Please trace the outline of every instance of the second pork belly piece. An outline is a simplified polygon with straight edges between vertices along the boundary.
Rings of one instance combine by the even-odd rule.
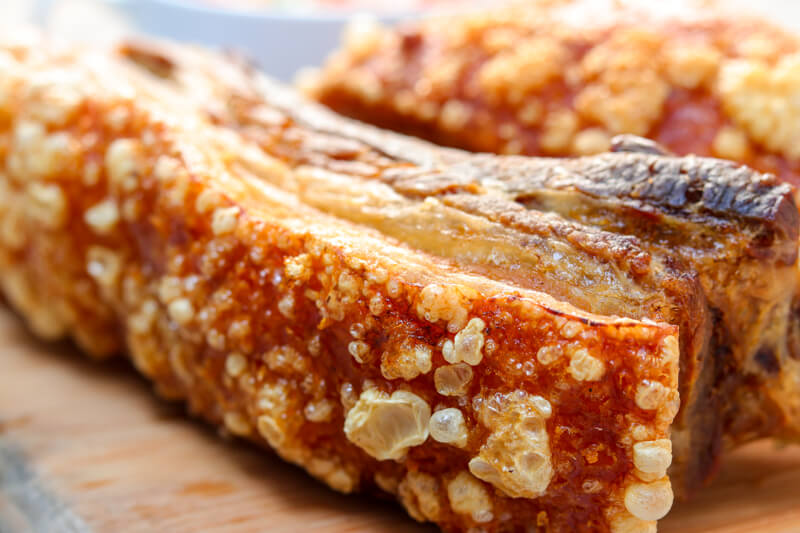
[[[793,99],[800,89],[800,40],[798,36],[739,10],[699,7],[703,4],[726,4],[683,0],[656,3],[607,0],[532,0],[471,12],[406,22],[389,29],[363,24],[355,25],[319,75],[307,78],[309,90],[321,101],[341,113],[385,127],[425,137],[438,143],[478,151],[527,155],[568,156],[590,155],[608,150],[614,134],[637,134],[653,139],[679,154],[711,155],[740,162],[800,185],[800,115]]]
[[[707,479],[722,448],[768,435],[796,439],[800,434],[800,369],[796,312],[798,215],[790,187],[770,177],[722,160],[670,157],[652,143],[636,138],[619,138],[613,154],[575,160],[537,159],[475,155],[436,147],[341,119],[254,73],[206,55],[186,51],[130,46],[125,52],[139,63],[157,71],[205,103],[214,120],[234,129],[295,170],[283,174],[281,186],[291,189],[307,203],[342,218],[373,227],[412,246],[448,259],[463,268],[551,293],[585,309],[603,313],[668,321],[681,327],[681,392],[683,403],[673,436],[676,458],[672,472],[681,493],[687,493]],[[258,175],[258,166],[242,157],[240,163]]]
[[[301,172],[264,153],[229,127],[215,126],[191,93],[123,60],[114,51],[52,48],[45,42],[0,48],[0,289],[36,333],[48,339],[71,335],[87,351],[100,357],[123,349],[163,396],[186,400],[191,410],[232,433],[266,445],[342,492],[381,489],[396,496],[415,519],[434,521],[445,530],[507,532],[531,529],[559,532],[651,532],[673,502],[667,470],[671,460],[670,425],[679,405],[677,327],[668,324],[591,314],[524,286],[482,275],[305,204],[294,192]],[[292,147],[297,137],[288,130],[281,146]]]

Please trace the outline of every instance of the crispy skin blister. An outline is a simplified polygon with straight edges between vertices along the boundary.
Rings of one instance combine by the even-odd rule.
[[[798,214],[791,187],[770,176],[721,160],[672,157],[659,146],[643,139],[621,136],[613,143],[616,153],[580,159],[533,159],[476,155],[443,149],[341,120],[256,74],[189,51],[156,50],[133,45],[125,53],[141,65],[161,64],[157,72],[181,87],[185,94],[212,95],[214,121],[230,127],[297,170],[279,184],[296,192],[305,202],[338,217],[373,227],[414,247],[449,259],[464,269],[542,291],[594,312],[667,321],[680,326],[682,410],[673,428],[674,459],[671,474],[678,493],[685,496],[705,482],[716,468],[722,449],[768,435],[797,440],[800,430],[798,375],[797,252]]]
[[[797,112],[789,103],[800,88],[800,39],[761,20],[679,1],[643,7],[624,2],[573,0],[543,2],[519,2],[513,6],[406,23],[392,29],[357,24],[321,71],[301,81],[307,92],[336,111],[384,127],[469,150],[513,154],[563,156],[595,154],[612,148],[616,134],[648,135],[678,154],[714,155],[774,173],[783,181],[798,184]],[[620,147],[643,155],[639,164],[621,168],[613,161],[599,159],[575,172],[558,160],[535,176],[499,168],[505,160],[486,159],[486,174],[512,174],[499,185],[502,195],[529,208],[551,212],[611,232],[639,236],[649,251],[680,257],[697,272],[718,327],[713,355],[717,371],[701,364],[692,372],[684,356],[682,387],[713,372],[733,397],[723,438],[727,447],[772,433],[796,440],[799,433],[797,272],[793,265],[797,246],[793,211],[766,191],[774,186],[774,178],[758,178],[766,187],[756,184],[744,168],[738,185],[728,164],[648,159],[664,153],[657,145],[636,141]],[[708,475],[711,456],[688,470],[687,489],[698,485]],[[510,214],[510,207],[467,199],[471,209]],[[689,426],[710,428],[707,408],[685,423]],[[696,405],[683,388],[684,406]],[[722,181],[717,182],[715,167],[722,170]],[[681,345],[688,350],[684,326]],[[676,465],[686,464],[679,451]],[[650,184],[653,174],[665,178]]]
[[[342,492],[377,488],[396,495],[412,516],[449,529],[513,530],[534,524],[555,531],[650,531],[672,504],[672,490],[666,473],[671,460],[670,426],[678,408],[679,348],[676,325],[588,314],[536,290],[537,284],[566,292],[579,277],[558,277],[559,266],[586,264],[583,298],[607,281],[605,306],[634,307],[621,296],[629,290],[641,291],[643,304],[676,302],[661,293],[672,282],[699,313],[693,324],[704,348],[713,339],[704,293],[694,275],[649,252],[640,240],[530,209],[524,226],[502,223],[447,202],[464,193],[485,196],[473,178],[447,177],[446,169],[462,169],[468,156],[372,130],[330,115],[228,59],[180,48],[128,46],[122,52],[51,48],[40,42],[4,48],[0,60],[0,149],[3,162],[0,214],[0,282],[8,299],[40,336],[53,339],[69,334],[88,352],[104,356],[123,349],[163,396],[186,399],[192,411],[238,435],[261,442]],[[492,262],[481,250],[493,231],[507,231],[507,261]],[[515,276],[512,261],[537,249],[551,267],[542,270],[531,260]],[[342,192],[328,202],[314,197],[326,188],[364,192],[361,204]],[[418,219],[399,234],[382,218],[402,222],[406,213]],[[464,248],[447,251],[450,239],[464,237]],[[418,192],[411,195],[398,184],[403,180]],[[713,456],[714,450],[699,446],[695,453]],[[636,162],[636,156],[621,154],[609,157]],[[700,362],[712,356],[702,347]],[[448,195],[428,191],[443,186]],[[719,426],[717,410],[709,420]]]
[[[484,10],[402,23],[392,30],[363,22],[352,27],[321,72],[302,77],[302,85],[314,96],[340,113],[391,129],[417,135],[440,144],[493,153],[558,156],[590,155],[607,151],[615,134],[635,134],[652,138],[680,155],[695,154],[735,160],[765,172],[770,172],[795,185],[800,184],[800,149],[798,145],[798,111],[791,98],[800,90],[800,40],[797,35],[738,10],[724,10],[724,2],[671,1],[656,4],[608,0],[535,0]]]

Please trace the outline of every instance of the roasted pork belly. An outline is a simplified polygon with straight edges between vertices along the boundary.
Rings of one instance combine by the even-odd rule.
[[[581,159],[532,159],[478,155],[442,149],[361,126],[345,123],[265,79],[233,72],[219,80],[224,65],[209,63],[207,56],[188,53],[169,56],[132,46],[127,54],[142,65],[174,65],[170,78],[187,92],[214,93],[215,120],[235,130],[296,170],[289,185],[305,202],[341,218],[373,227],[412,246],[456,262],[460,267],[542,291],[594,312],[666,321],[681,326],[682,375],[681,388],[684,405],[673,430],[676,460],[672,472],[680,494],[687,494],[704,482],[715,468],[720,449],[770,435],[795,439],[800,427],[797,374],[797,210],[790,187],[739,165],[712,159],[670,157],[662,147],[642,139],[620,136],[612,148],[617,153]]]
[[[308,102],[232,58],[165,44],[129,44],[117,50],[64,47],[36,40],[0,46],[0,288],[35,333],[47,339],[69,336],[96,357],[124,352],[164,397],[185,400],[193,413],[274,450],[339,491],[380,490],[395,495],[413,517],[453,530],[515,531],[531,525],[550,531],[650,531],[671,506],[673,489],[684,492],[709,474],[722,445],[764,435],[795,436],[798,395],[790,307],[795,291],[798,216],[790,189],[769,176],[720,161],[642,153],[640,141],[623,140],[617,153],[576,160],[505,158],[444,149],[348,121]]]
[[[362,23],[352,27],[339,51],[333,54],[320,74],[302,77],[303,84],[315,97],[343,114],[468,150],[515,154],[561,156],[590,155],[608,150],[614,134],[637,134],[653,139],[681,155],[694,154],[735,160],[795,184],[800,183],[800,111],[794,99],[800,88],[800,38],[772,24],[713,4],[725,3],[682,0],[655,3],[621,0],[532,0],[489,10],[403,23],[393,30]]]
[[[762,20],[682,0],[658,5],[586,0],[515,2],[504,7],[404,23],[393,29],[365,23],[355,24],[322,70],[301,77],[300,84],[310,95],[340,113],[391,129],[467,150],[539,156],[583,156],[614,149],[616,134],[639,134],[655,139],[660,145],[622,139],[620,149],[644,153],[665,153],[711,155],[736,161],[773,174],[790,185],[800,183],[797,118],[793,97],[800,89],[800,39]],[[750,237],[741,241],[728,231],[701,227],[670,213],[674,201],[683,205],[702,193],[704,209],[714,204],[757,208],[762,194],[742,181],[740,192],[690,185],[694,179],[674,162],[661,167],[676,178],[650,187],[648,173],[637,170],[630,189],[639,205],[660,202],[656,218],[649,207],[629,209],[630,200],[618,205],[615,214],[608,216],[606,206],[595,204],[599,184],[577,184],[559,179],[519,178],[503,185],[521,204],[614,232],[635,235],[670,254],[680,255],[697,270],[717,320],[732,321],[720,366],[734,359],[744,375],[777,373],[780,362],[796,363],[796,297],[780,288],[794,285],[792,268],[780,268],[782,280],[769,287],[760,275],[758,242],[767,243],[756,225],[744,231]],[[753,391],[744,389],[728,420],[735,438],[726,438],[728,446],[762,434]],[[767,394],[764,406],[796,429],[798,404],[790,398],[799,385],[794,378],[779,378]],[[783,251],[773,247],[768,260],[789,266],[795,243],[786,238]],[[617,195],[619,180],[600,191],[602,197]],[[748,215],[740,210],[732,216],[745,220]]]

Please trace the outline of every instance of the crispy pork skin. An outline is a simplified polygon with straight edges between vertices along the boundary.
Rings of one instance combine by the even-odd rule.
[[[798,113],[793,96],[800,91],[800,40],[794,35],[762,20],[691,2],[647,3],[582,0],[539,0],[488,10],[405,23],[393,29],[364,23],[352,26],[342,45],[321,70],[301,78],[300,84],[310,95],[339,112],[371,123],[466,150],[537,156],[584,156],[615,149],[639,153],[714,156],[749,165],[793,185],[800,183]],[[620,182],[576,186],[583,194],[574,195],[575,184],[541,190],[542,179],[514,179],[511,189],[522,204],[607,230],[638,236],[650,244],[687,258],[696,268],[717,319],[739,323],[728,330],[729,340],[717,358],[723,368],[731,358],[749,374],[774,375],[781,364],[795,365],[798,298],[781,287],[795,286],[793,269],[783,267],[781,280],[769,288],[758,272],[759,252],[723,229],[700,229],[687,219],[678,222],[669,212],[674,201],[685,206],[701,195],[704,209],[723,204],[758,211],[762,191],[747,185],[737,195],[697,184],[693,172],[683,172],[675,162],[661,168],[678,179],[648,186],[648,173],[636,169],[632,191],[642,210],[626,201],[608,218],[605,206],[586,200],[587,195],[615,195]],[[729,446],[758,435],[761,406],[754,408],[753,391],[745,388],[728,424],[737,437],[725,438]],[[798,402],[789,399],[798,386],[796,378],[783,377],[764,391],[766,405],[784,405],[776,420],[797,420]],[[773,247],[768,260],[789,263],[797,243],[783,239],[783,252]],[[711,257],[725,249],[737,248],[753,261],[728,255],[724,262]],[[771,246],[758,227],[750,227],[748,240]],[[646,135],[660,144],[635,140],[620,134]],[[752,307],[753,302],[772,301],[772,305]],[[740,209],[734,216],[744,220],[749,216]],[[650,203],[660,204],[654,218]]]
[[[359,125],[313,105],[229,57],[163,44],[130,44],[117,49],[84,49],[26,39],[0,45],[0,287],[8,300],[43,338],[70,336],[91,355],[126,354],[164,397],[185,400],[192,411],[233,434],[264,444],[340,491],[379,490],[395,495],[413,517],[452,530],[514,531],[532,525],[546,531],[650,531],[671,506],[673,494],[706,477],[726,439],[731,443],[761,435],[795,435],[797,369],[783,298],[795,291],[797,213],[790,189],[767,176],[723,162],[628,151],[636,142],[622,141],[619,152],[575,161],[474,156]],[[724,307],[726,289],[750,300],[750,320]],[[725,273],[719,293],[709,287],[714,262]],[[759,349],[740,348],[737,334]],[[685,244],[672,250],[670,237]]]
[[[343,114],[468,150],[514,154],[562,156],[589,155],[606,151],[617,133],[647,136],[681,155],[694,154],[735,160],[797,185],[800,181],[800,111],[794,97],[800,90],[800,40],[794,34],[742,13],[714,7],[699,8],[700,2],[681,0],[654,3],[625,0],[532,0],[490,10],[402,24],[393,30],[365,24],[355,25],[320,74],[303,77],[303,85],[317,98]]]
[[[792,439],[798,436],[796,315],[798,214],[791,188],[774,178],[728,162],[694,157],[674,158],[657,144],[627,135],[615,138],[611,154],[568,160],[468,155],[348,123],[311,105],[266,79],[231,72],[220,82],[221,65],[209,64],[207,57],[187,53],[170,57],[133,46],[127,55],[143,64],[174,62],[171,78],[189,94],[199,85],[216,87],[215,120],[232,128],[296,169],[290,186],[308,203],[337,216],[372,227],[409,244],[454,261],[462,267],[550,293],[582,308],[609,314],[663,320],[681,326],[681,393],[684,401],[674,429],[675,461],[672,471],[680,495],[689,494],[713,473],[721,449],[771,434]],[[288,136],[292,143],[275,142]]]

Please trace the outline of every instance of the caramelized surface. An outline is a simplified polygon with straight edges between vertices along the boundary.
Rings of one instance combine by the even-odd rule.
[[[328,61],[321,75],[304,80],[314,96],[337,111],[376,124],[470,150],[513,154],[569,156],[593,154],[607,150],[614,135],[627,133],[648,136],[679,154],[694,154],[736,160],[797,185],[800,181],[798,109],[793,97],[800,88],[800,40],[779,28],[738,13],[699,9],[689,1],[646,3],[582,0],[538,0],[492,11],[404,24],[395,30],[359,26],[349,33],[341,50]]]
[[[763,399],[766,386],[796,377],[784,359],[789,339],[776,333],[775,373],[766,378],[744,366],[758,356],[718,364],[734,319],[721,320],[697,269],[703,261],[740,262],[777,286],[796,261],[785,243],[797,236],[797,213],[789,190],[769,177],[716,162],[626,152],[573,161],[509,159],[467,155],[365,127],[330,114],[230,59],[167,45],[128,45],[120,51],[61,48],[38,42],[5,45],[0,54],[0,287],[37,334],[51,339],[71,334],[88,352],[104,356],[123,349],[164,396],[185,399],[193,411],[235,434],[269,446],[339,491],[381,490],[395,495],[415,519],[434,521],[446,530],[514,531],[534,524],[546,531],[650,531],[671,506],[673,475],[681,489],[704,478],[716,457],[723,430],[735,441],[745,434],[790,432],[791,388],[771,404]],[[654,220],[674,220],[679,230],[723,228],[724,246],[703,246],[700,238],[673,255],[649,239],[654,225],[627,234],[629,214],[647,211]],[[605,224],[569,208],[562,214],[540,212],[533,203],[561,193],[600,205],[608,214]],[[693,193],[666,203],[641,183],[675,186],[685,182]],[[727,408],[741,399],[755,414],[731,426]],[[679,406],[678,371],[685,414],[670,431]],[[641,320],[603,315],[612,309],[636,314]],[[733,275],[729,286],[750,291],[746,281]],[[677,464],[668,477],[675,443]]]
[[[646,135],[675,153],[719,157],[746,164],[794,185],[800,181],[798,111],[794,97],[800,90],[800,42],[797,37],[760,20],[686,2],[647,3],[576,0],[540,0],[491,10],[406,23],[392,30],[372,25],[356,25],[321,71],[300,80],[304,90],[334,110],[374,124],[468,150],[540,156],[583,156],[609,150],[616,134]],[[614,232],[637,235],[652,248],[680,256],[696,270],[715,315],[731,325],[715,353],[721,367],[732,358],[747,375],[774,376],[760,393],[745,386],[730,418],[730,444],[753,437],[762,421],[759,410],[782,411],[778,418],[798,432],[797,379],[779,375],[779,368],[796,368],[797,352],[796,270],[788,265],[798,244],[790,234],[783,241],[783,252],[773,247],[768,260],[786,265],[765,278],[758,265],[765,256],[720,224],[669,213],[671,201],[701,196],[706,200],[753,206],[762,196],[753,189],[744,203],[727,194],[704,193],[677,180],[674,187],[644,187],[651,194],[642,204],[660,203],[655,217],[652,209],[619,205],[614,209],[568,190],[530,190],[532,178],[524,176],[515,191],[523,205]],[[633,150],[658,153],[659,147],[637,146]],[[746,230],[754,240],[766,243],[758,231]],[[601,195],[614,194],[615,181]],[[684,371],[682,386],[694,379]],[[764,404],[753,399],[764,394]]]
[[[39,44],[6,45],[1,54],[0,157],[0,288],[37,334],[48,339],[70,335],[88,352],[101,357],[123,350],[164,397],[186,400],[192,412],[232,433],[270,447],[339,491],[382,490],[396,496],[415,519],[434,521],[444,529],[510,531],[536,523],[553,530],[621,531],[630,526],[650,528],[671,506],[669,427],[679,403],[677,329],[669,325],[589,314],[528,288],[465,271],[456,265],[309,206],[288,185],[296,171],[256,147],[233,128],[217,126],[195,96],[108,51],[61,49]],[[277,147],[292,148],[290,132]]]
[[[128,55],[141,62],[174,62],[171,79],[188,93],[215,94],[214,119],[235,129],[298,171],[282,177],[282,186],[297,191],[307,203],[350,220],[370,225],[411,245],[448,258],[464,268],[542,290],[584,308],[617,315],[664,320],[681,326],[681,393],[684,400],[673,437],[677,457],[672,472],[683,495],[700,485],[713,472],[721,445],[733,446],[759,436],[778,435],[796,439],[800,425],[796,388],[797,314],[793,312],[797,289],[797,210],[790,188],[771,177],[719,160],[666,157],[661,147],[636,138],[619,137],[614,147],[618,154],[573,160],[506,158],[467,155],[346,123],[304,102],[266,80],[233,72],[220,77],[225,65],[208,63],[206,56],[165,54],[133,45]]]

